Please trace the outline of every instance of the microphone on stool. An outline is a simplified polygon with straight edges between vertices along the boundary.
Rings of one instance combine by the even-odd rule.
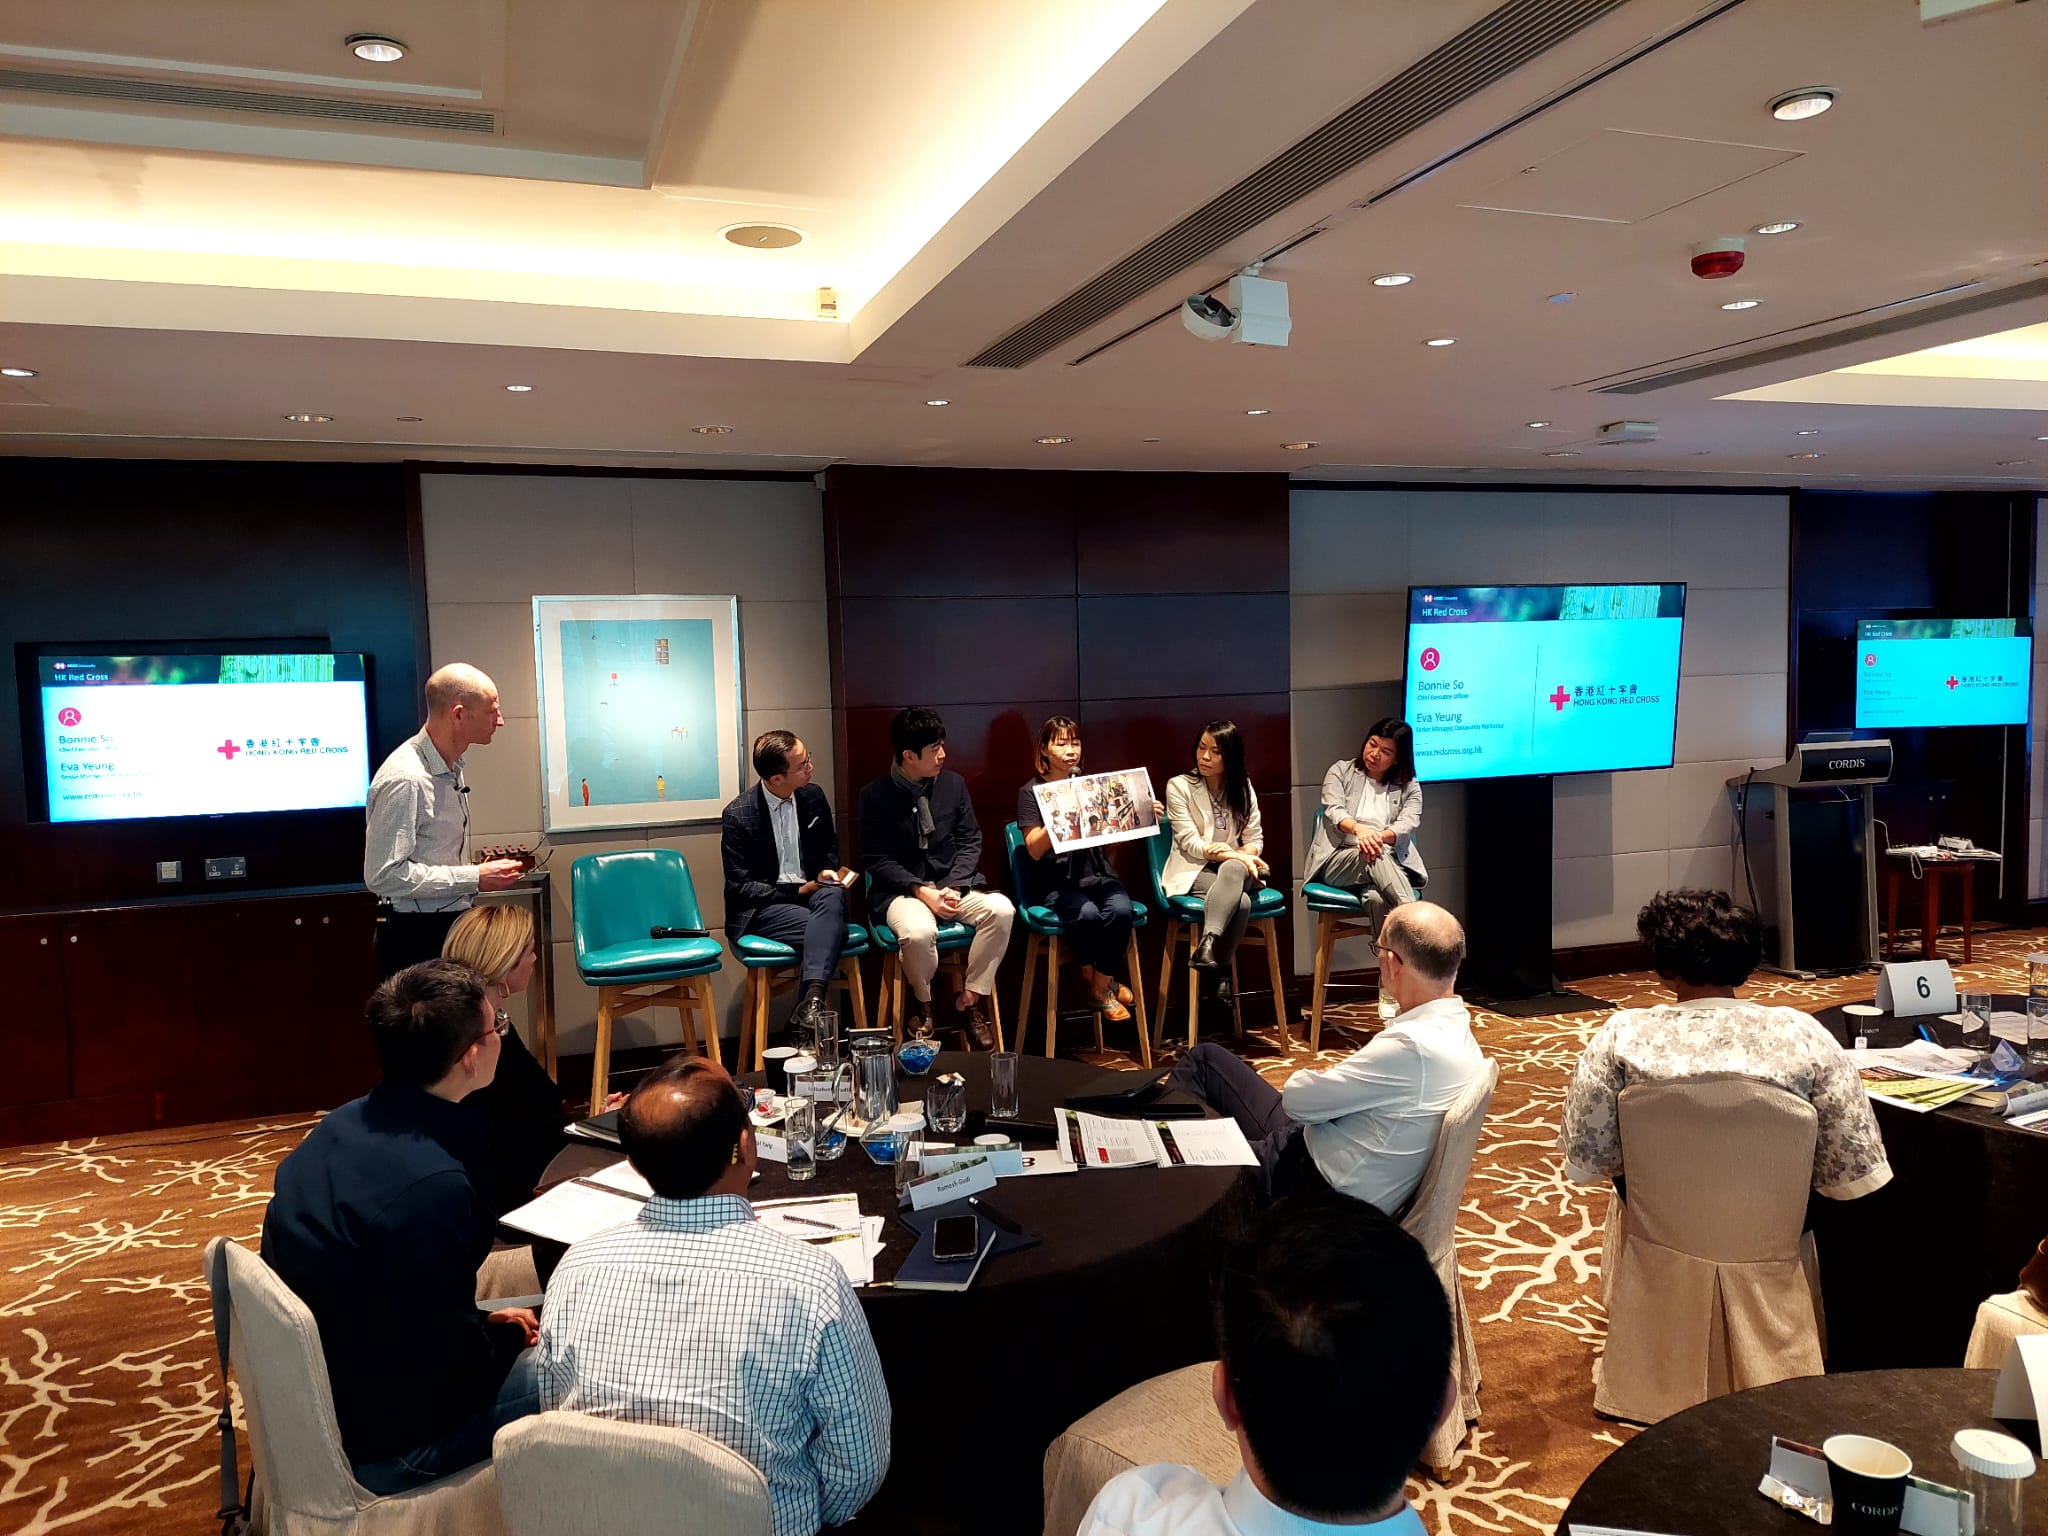
[[[650,928],[650,937],[656,940],[709,937],[708,930],[700,928],[689,928],[655,925]]]

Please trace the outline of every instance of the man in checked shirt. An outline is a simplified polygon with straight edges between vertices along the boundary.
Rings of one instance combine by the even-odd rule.
[[[689,1055],[642,1081],[620,1112],[622,1148],[655,1193],[635,1221],[573,1244],[548,1282],[537,1355],[540,1407],[691,1429],[723,1443],[761,1470],[769,1486],[775,1536],[803,1536],[850,1519],[878,1489],[890,1461],[890,1404],[881,1367],[858,1300],[838,1263],[820,1250],[758,1224],[746,1194],[757,1160],[747,1101],[722,1067]]]

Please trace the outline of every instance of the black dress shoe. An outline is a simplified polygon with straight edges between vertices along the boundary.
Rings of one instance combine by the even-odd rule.
[[[1220,1009],[1231,1009],[1234,1005],[1234,997],[1229,977],[1226,971],[1217,977],[1210,995],[1212,1000]]]
[[[1216,955],[1216,940],[1214,936],[1205,934],[1200,939],[1189,960],[1189,965],[1194,969],[1202,971],[1214,971],[1220,969],[1220,963]]]
[[[965,1022],[968,1030],[977,1047],[984,1051],[993,1051],[995,1047],[995,1037],[982,1003],[977,1001],[965,1014]]]
[[[788,1032],[791,1039],[815,1041],[820,1005],[815,996],[806,996],[793,1010],[788,1023]]]

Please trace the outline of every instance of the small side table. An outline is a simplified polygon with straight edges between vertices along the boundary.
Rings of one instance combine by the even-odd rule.
[[[482,894],[479,901],[504,901],[531,905],[535,922],[536,968],[529,994],[532,1017],[534,1055],[551,1078],[556,1076],[557,1057],[552,926],[552,905],[550,876],[546,869],[534,869],[523,875],[517,884],[505,890]]]
[[[1923,884],[1922,959],[1937,959],[1942,883],[1952,879],[1960,885],[1962,919],[1963,963],[1972,962],[1975,871],[1982,865],[1999,863],[1997,855],[1947,859],[1918,858],[1918,877]],[[1886,915],[1885,958],[1891,959],[1895,952],[1900,888],[1903,881],[1916,877],[1911,867],[1916,856],[1900,850],[1889,850],[1886,859]]]

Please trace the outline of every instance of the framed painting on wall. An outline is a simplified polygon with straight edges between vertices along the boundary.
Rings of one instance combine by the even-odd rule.
[[[737,597],[731,596],[534,597],[544,831],[619,829],[715,820],[740,788],[743,745]]]

